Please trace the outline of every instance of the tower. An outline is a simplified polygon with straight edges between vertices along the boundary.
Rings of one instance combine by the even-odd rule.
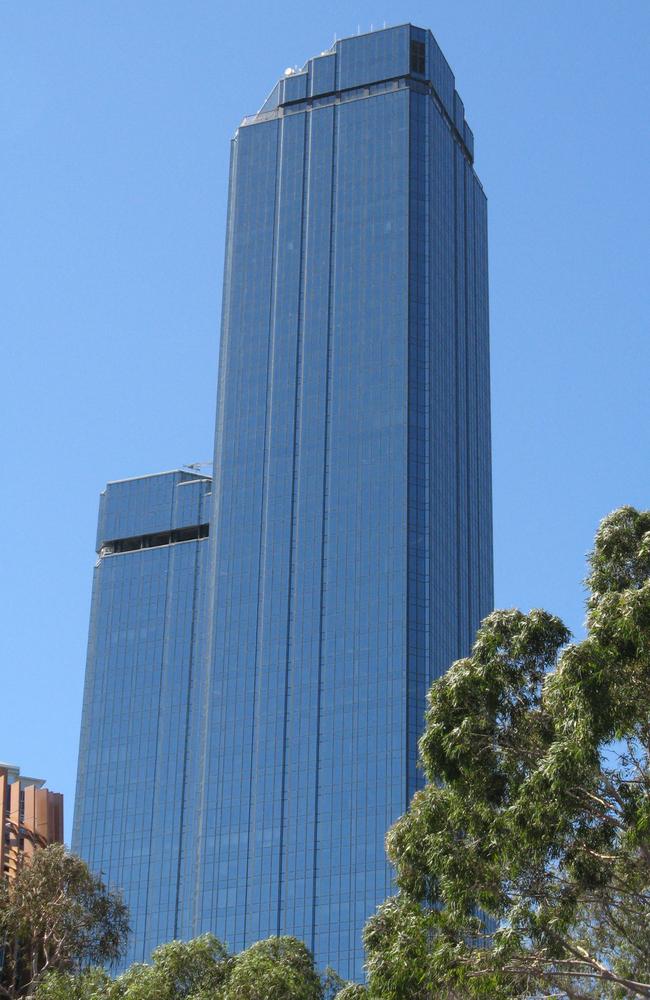
[[[135,930],[128,958],[145,959],[160,941],[212,931],[234,951],[269,935],[294,934],[313,948],[318,963],[353,979],[362,976],[361,927],[392,888],[383,837],[422,781],[416,759],[428,685],[469,648],[480,619],[493,608],[486,200],[473,166],[473,139],[451,71],[430,31],[405,25],[345,39],[280,80],[258,113],[243,120],[232,143],[212,498],[206,478],[181,472],[109,485],[100,515],[73,845],[110,884],[124,888]]]
[[[184,833],[196,809],[192,796],[198,790],[186,779],[188,763],[196,754],[195,745],[200,729],[200,684],[202,675],[210,479],[186,469],[110,482],[101,495],[99,512],[75,803],[72,847],[109,886],[122,891],[130,911],[131,934],[123,964],[148,960],[156,945],[184,935],[178,903],[193,843]]]
[[[235,949],[272,934],[293,933],[314,947],[317,960],[353,977],[361,972],[360,928],[391,888],[383,837],[421,782],[416,759],[427,687],[454,659],[468,652],[479,620],[492,608],[491,503],[486,200],[473,168],[473,141],[450,69],[430,32],[407,25],[346,39],[281,79],[258,114],[243,120],[232,145],[211,529],[212,582],[205,738],[198,777],[203,791],[195,901],[196,926],[211,927]]]

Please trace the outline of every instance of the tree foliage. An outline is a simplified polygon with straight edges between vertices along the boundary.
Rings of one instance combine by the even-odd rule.
[[[348,983],[337,992],[336,996],[336,1000],[365,1000],[369,996],[367,988],[363,985],[352,983]]]
[[[483,621],[470,657],[457,662],[430,690],[425,732],[419,745],[428,782],[387,836],[388,854],[397,871],[398,896],[384,904],[365,929],[371,996],[397,998],[566,996],[571,997],[650,997],[650,514],[627,507],[603,520],[591,555],[586,639],[573,645],[564,623],[544,611],[497,611]]]
[[[92,875],[82,859],[67,853],[62,845],[51,845],[36,852],[31,860],[23,864],[12,881],[0,880],[0,943],[2,947],[2,967],[0,973],[0,998],[31,997],[44,975],[50,971],[77,971],[83,964],[109,962],[119,957],[128,932],[128,912],[120,896],[108,891],[100,879]]]
[[[45,975],[37,986],[35,995],[38,1000],[107,1000],[111,995],[112,980],[108,973],[99,968],[92,968],[76,974],[61,972],[50,972]]]
[[[266,1000],[272,996],[276,1000],[321,1000],[323,985],[315,970],[312,955],[303,943],[292,937],[273,937],[252,945],[237,956],[224,995],[224,1000]]]
[[[221,991],[228,978],[233,961],[224,946],[213,936],[208,934],[187,942],[173,941],[157,948],[152,954],[152,964],[134,964],[113,983],[106,1000],[211,1000],[222,995]]]
[[[43,980],[36,995],[36,1000],[270,1000],[324,1000],[325,985],[314,969],[313,957],[305,945],[291,937],[274,937],[257,943],[235,956],[229,955],[224,946],[212,935],[208,934],[188,942],[173,941],[154,950],[151,964],[135,964],[114,980],[100,970],[90,970],[80,974],[52,974]]]

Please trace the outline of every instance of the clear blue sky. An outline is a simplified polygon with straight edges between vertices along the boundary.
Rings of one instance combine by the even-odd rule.
[[[650,507],[649,205],[650,5],[647,0],[453,0],[427,2],[223,3],[194,0],[0,1],[0,311],[2,335],[2,624],[0,630],[0,755],[64,792],[70,834],[98,495],[106,481],[211,458],[216,380],[229,140],[243,114],[255,112],[286,66],[301,64],[343,35],[409,20],[432,29],[450,62],[476,138],[476,166],[489,197],[490,233],[496,596],[498,606],[547,606],[580,632],[583,616],[584,557],[600,517],[624,502]]]

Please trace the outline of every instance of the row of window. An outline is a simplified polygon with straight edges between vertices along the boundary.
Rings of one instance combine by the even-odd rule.
[[[209,523],[197,525],[123,539],[118,539],[104,543],[100,550],[100,557],[122,553],[163,546],[176,543],[207,538],[209,534]]]

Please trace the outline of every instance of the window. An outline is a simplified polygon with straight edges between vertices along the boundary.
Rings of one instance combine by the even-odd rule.
[[[425,46],[424,42],[416,41],[411,41],[411,46],[410,51],[411,55],[410,60],[410,65],[411,71],[421,75],[425,75]]]

